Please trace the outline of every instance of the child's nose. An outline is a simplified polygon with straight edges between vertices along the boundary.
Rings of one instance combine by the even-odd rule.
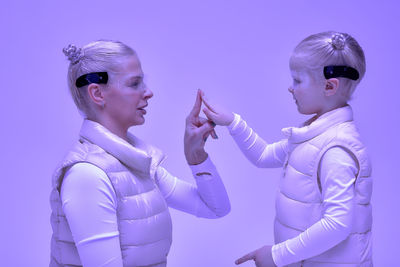
[[[292,87],[290,86],[288,89],[289,92],[293,94],[294,91]]]

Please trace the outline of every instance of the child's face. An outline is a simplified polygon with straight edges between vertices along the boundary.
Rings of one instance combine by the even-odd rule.
[[[325,101],[324,90],[325,83],[316,79],[310,75],[310,73],[305,70],[299,69],[294,69],[290,69],[293,81],[291,86],[289,88],[289,92],[292,93],[294,99],[296,103],[298,110],[301,114],[315,114],[320,115],[323,109]]]

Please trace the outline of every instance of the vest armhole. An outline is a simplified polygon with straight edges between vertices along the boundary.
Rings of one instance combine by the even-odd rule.
[[[82,160],[84,161],[78,161],[64,167],[63,168],[61,172],[60,179],[59,177],[58,182],[57,189],[60,194],[61,192],[61,188],[65,175],[68,171],[70,169],[77,164],[81,163],[85,163],[90,164],[104,171],[102,168],[95,164],[91,162]],[[108,174],[106,172],[106,174],[108,178]]]
[[[320,154],[318,158],[318,164],[316,170],[316,174],[315,172],[318,188],[321,195],[322,193],[322,188],[320,179],[319,174],[320,167],[323,156],[325,155],[327,151],[333,148],[337,147],[342,149],[348,153],[357,165],[357,169],[356,180],[357,180],[360,174],[360,163],[357,157],[356,156],[355,152],[354,152],[349,148],[343,145],[339,144],[332,144],[324,149]]]

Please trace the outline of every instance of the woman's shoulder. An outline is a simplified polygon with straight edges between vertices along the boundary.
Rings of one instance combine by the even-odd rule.
[[[105,188],[109,190],[113,188],[110,180],[105,172],[100,168],[93,164],[86,162],[78,162],[70,167],[66,173],[63,180],[62,184],[62,188],[66,189],[73,188],[80,188],[89,190]]]

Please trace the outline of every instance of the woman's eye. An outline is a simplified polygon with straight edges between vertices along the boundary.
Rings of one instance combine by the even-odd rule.
[[[136,88],[140,85],[140,82],[139,81],[135,81],[137,82],[132,83],[131,87]]]

